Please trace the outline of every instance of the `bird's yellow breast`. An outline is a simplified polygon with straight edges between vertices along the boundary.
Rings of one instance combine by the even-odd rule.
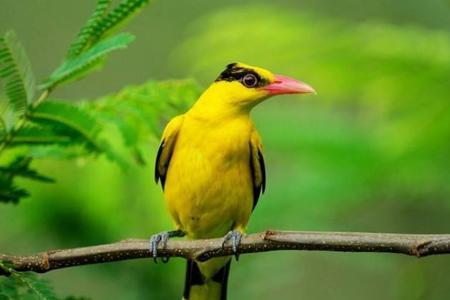
[[[171,214],[177,226],[188,234],[188,238],[204,238],[221,237],[232,229],[239,228],[243,230],[247,223],[252,210],[253,198],[250,164],[249,140],[253,127],[252,123],[248,115],[226,119],[216,119],[212,121],[208,121],[185,114],[183,122],[179,132],[167,174],[165,194],[165,199]]]

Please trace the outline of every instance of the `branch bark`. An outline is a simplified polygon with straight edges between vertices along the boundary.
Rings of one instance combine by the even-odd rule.
[[[243,238],[238,250],[240,254],[281,250],[307,250],[357,252],[383,252],[404,254],[419,257],[440,254],[450,254],[450,234],[410,234],[331,232],[300,232],[278,231],[266,231],[261,233],[251,234]],[[130,239],[115,243],[88,247],[58,250],[51,250],[36,254],[23,256],[15,255],[0,254],[0,261],[17,271],[32,271],[42,273],[57,269],[90,264],[103,263],[124,260],[151,257],[148,240]],[[165,248],[159,247],[158,254],[162,257],[175,257],[190,258],[202,261],[215,257],[232,255],[231,246],[227,245],[222,248],[222,239],[184,241],[178,240],[169,240]]]

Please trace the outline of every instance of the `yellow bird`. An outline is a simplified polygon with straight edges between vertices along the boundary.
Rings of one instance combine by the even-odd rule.
[[[253,107],[273,95],[301,93],[315,93],[314,89],[306,84],[288,77],[274,74],[264,69],[240,63],[231,63],[203,93],[189,111],[172,119],[165,128],[156,160],[155,173],[155,180],[161,182],[167,206],[177,230],[152,235],[150,245],[155,261],[157,256],[157,248],[160,243],[164,246],[170,237],[185,236],[190,239],[202,239],[224,237],[224,243],[230,241],[236,256],[241,238],[245,232],[250,216],[257,203],[261,192],[264,192],[266,180],[261,140],[250,117],[250,113]],[[228,277],[231,259],[226,257],[211,259],[205,262],[188,261],[183,299],[198,300],[196,299],[222,300],[226,299]]]

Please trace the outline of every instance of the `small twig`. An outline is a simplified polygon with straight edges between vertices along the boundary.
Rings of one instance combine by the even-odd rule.
[[[450,254],[450,234],[400,234],[376,233],[314,232],[267,231],[262,233],[248,235],[243,240],[237,251],[241,254],[281,250],[308,250],[331,251],[360,252],[378,252],[397,253],[421,257],[439,254]],[[23,271],[46,272],[57,269],[83,265],[110,262],[131,259],[151,257],[148,240],[129,239],[115,243],[88,247],[60,250],[52,250],[32,255],[24,256],[0,254],[0,260],[9,265],[16,271]],[[170,240],[164,250],[159,247],[158,252],[161,257],[173,257],[192,258],[200,261],[204,261],[214,257],[227,256],[232,254],[232,247],[228,245],[222,248],[222,239],[188,241]]]

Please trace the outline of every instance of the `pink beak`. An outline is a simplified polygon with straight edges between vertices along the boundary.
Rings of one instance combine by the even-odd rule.
[[[269,95],[292,94],[296,94],[317,93],[312,87],[305,83],[301,82],[289,77],[280,75],[275,75],[275,81],[268,85],[263,88],[264,90],[268,91]]]

